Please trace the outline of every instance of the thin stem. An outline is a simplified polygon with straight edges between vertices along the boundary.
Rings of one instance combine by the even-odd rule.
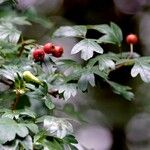
[[[24,50],[25,50],[25,46],[29,44],[28,41],[27,39],[27,41],[22,38],[24,37],[21,37],[21,43],[19,43],[20,46],[18,50],[19,50],[19,53],[17,55],[18,57],[22,57],[20,56],[22,55]],[[37,44],[34,44],[36,48],[37,46],[38,48]]]
[[[22,44],[20,48],[19,49],[19,54],[16,56],[21,57],[22,53],[23,53],[25,44]]]
[[[21,47],[19,49],[19,54],[16,56],[21,57],[22,53],[23,53],[25,44],[24,41],[23,37],[21,35]]]
[[[133,44],[130,44],[130,52],[132,56],[133,53]]]
[[[118,69],[124,66],[130,66],[134,64],[135,63],[134,59],[130,59],[126,61],[119,64],[116,64],[115,69],[115,70]],[[113,69],[109,71],[109,73],[113,71],[114,71],[114,69]]]
[[[119,46],[120,57],[122,58],[122,49],[120,45]]]
[[[12,105],[12,110],[16,110],[16,108],[20,98],[20,94],[18,90],[16,90],[16,99],[14,103]]]
[[[130,47],[130,53],[128,57],[128,58],[132,58],[133,54],[133,44],[131,42]]]

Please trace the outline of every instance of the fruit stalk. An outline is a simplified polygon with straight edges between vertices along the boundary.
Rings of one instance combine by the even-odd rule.
[[[130,59],[133,55],[133,44],[131,42],[130,47],[130,52],[129,57]]]

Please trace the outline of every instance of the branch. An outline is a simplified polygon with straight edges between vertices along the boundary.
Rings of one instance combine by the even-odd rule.
[[[14,103],[12,105],[12,110],[16,110],[16,108],[20,98],[20,94],[18,90],[16,90],[16,99]]]

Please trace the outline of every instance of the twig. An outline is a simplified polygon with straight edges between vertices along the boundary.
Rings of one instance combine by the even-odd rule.
[[[16,110],[16,108],[20,98],[20,94],[18,90],[16,90],[16,99],[14,103],[12,105],[12,110]]]

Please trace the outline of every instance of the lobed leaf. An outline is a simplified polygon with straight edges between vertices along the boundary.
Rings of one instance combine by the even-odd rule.
[[[47,96],[43,99],[45,99],[45,104],[48,109],[51,110],[55,108],[55,106],[52,101],[50,96]]]
[[[19,124],[13,120],[9,118],[0,118],[0,132],[1,130],[0,135],[0,144],[3,144],[9,141],[13,141],[11,140],[15,139],[16,135],[21,136],[19,137],[24,137],[28,135],[28,129],[23,124]]]
[[[22,145],[25,150],[33,150],[33,148],[32,137],[28,135],[29,136],[27,136],[22,140],[18,140],[21,145]]]
[[[95,79],[94,74],[86,73],[88,74],[82,74],[78,82],[78,86],[80,90],[81,89],[83,91],[84,91],[88,88],[88,84],[89,82],[92,87],[96,86],[95,85]]]
[[[2,23],[4,24],[0,24],[0,40],[7,41],[8,42],[17,43],[20,37],[21,33],[21,32],[14,27],[11,23]]]
[[[96,52],[102,54],[103,52],[103,50],[101,46],[96,43],[93,39],[85,39],[83,40],[82,40],[73,47],[71,51],[71,54],[75,54],[81,51],[81,58],[85,60],[87,60],[91,58],[92,57],[93,57],[94,52]]]
[[[72,83],[66,83],[68,84],[59,85],[58,89],[57,87],[59,93],[63,93],[64,99],[67,100],[72,96],[74,97],[77,93],[77,85]]]
[[[77,26],[63,26],[56,30],[53,35],[56,36],[62,37],[60,36],[69,37],[85,37],[87,30],[86,26],[79,26],[75,25]]]
[[[21,25],[31,25],[31,24],[28,20],[27,22],[27,17],[21,16],[16,16],[16,14],[12,12],[11,13],[13,14],[10,14],[1,18],[0,17],[0,22],[7,23],[8,25],[8,23],[12,24]]]
[[[150,81],[150,64],[144,61],[140,60],[139,61],[135,61],[135,63],[132,69],[131,70],[131,76],[134,77],[135,77],[139,74],[142,80],[145,82],[149,83]]]
[[[37,134],[39,130],[37,125],[33,123],[27,123],[22,125],[26,126],[32,133]]]
[[[7,79],[13,81],[15,81],[15,77],[16,77],[18,71],[18,67],[16,66],[12,66],[8,65],[10,66],[4,66],[4,68],[2,69],[0,69],[0,75],[1,75]]]
[[[73,132],[73,128],[71,124],[71,123],[64,119],[60,118],[53,117],[51,116],[50,118],[50,116],[44,119],[44,127],[46,130],[48,134],[48,135],[56,137],[61,139],[65,137],[67,135],[72,133]]]
[[[71,69],[69,68],[74,69],[82,67],[81,66],[81,64],[80,64],[74,60],[68,59],[63,59],[61,60],[56,64],[63,69]]]
[[[69,144],[70,143],[77,144],[78,142],[73,135],[68,135],[64,137],[63,140],[64,142]]]
[[[17,140],[15,141],[11,144],[7,145],[1,145],[0,143],[0,149],[3,150],[14,150],[18,149],[18,147],[19,141]]]
[[[107,81],[113,89],[114,93],[121,95],[126,99],[128,100],[132,100],[134,97],[134,95],[131,91],[130,93],[131,88],[128,86],[121,85],[117,83],[111,81]]]
[[[43,147],[44,145],[44,150],[64,150],[63,145],[61,143],[54,139],[52,142],[47,140],[43,140],[42,143]]]
[[[97,40],[98,43],[105,43],[118,44],[116,45],[121,46],[121,41],[122,43],[123,37],[122,32],[119,26],[112,22],[111,21],[110,26],[103,24],[105,25],[94,25],[89,27],[89,28],[94,29],[104,34],[104,35]]]

